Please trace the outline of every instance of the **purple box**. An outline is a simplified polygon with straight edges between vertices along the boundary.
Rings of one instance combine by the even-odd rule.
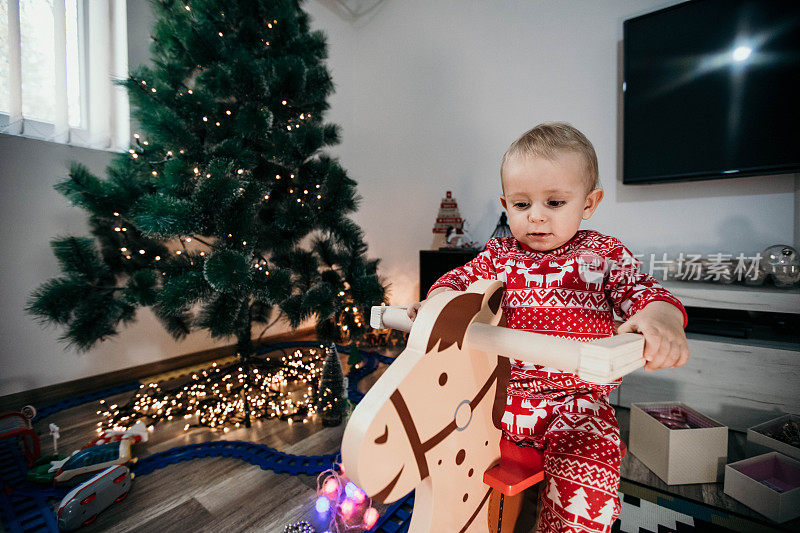
[[[726,465],[725,469],[724,492],[752,509],[777,522],[785,522],[800,516],[800,462],[776,452],[761,455]]]

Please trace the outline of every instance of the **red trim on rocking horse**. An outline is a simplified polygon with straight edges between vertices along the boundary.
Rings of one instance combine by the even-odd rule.
[[[500,445],[500,463],[484,472],[484,483],[497,490],[507,496],[513,496],[542,481],[544,477],[544,456],[543,452],[535,448],[527,446],[519,446],[512,442],[501,438]],[[626,455],[627,448],[624,443],[620,443],[620,458]]]

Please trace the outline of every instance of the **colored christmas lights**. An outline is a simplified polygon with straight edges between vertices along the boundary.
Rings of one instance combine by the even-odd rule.
[[[326,523],[328,532],[337,533],[364,531],[372,527],[376,522],[379,516],[378,511],[371,506],[371,501],[362,490],[347,478],[341,465],[336,465],[336,467],[321,473],[317,479],[317,497],[315,501],[316,523]]]

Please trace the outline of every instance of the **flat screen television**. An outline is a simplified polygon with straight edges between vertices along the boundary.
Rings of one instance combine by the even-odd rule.
[[[636,184],[800,172],[800,0],[693,0],[624,21],[623,132],[623,183]]]

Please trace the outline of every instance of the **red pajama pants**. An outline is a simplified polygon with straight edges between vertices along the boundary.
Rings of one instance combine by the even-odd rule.
[[[506,411],[503,417],[503,438],[523,447],[532,447],[544,452],[545,485],[541,498],[537,533],[604,533],[609,532],[620,511],[619,493],[620,445],[619,428],[606,394],[599,391],[541,391],[533,392],[529,389],[513,389],[513,380],[508,392]]]

